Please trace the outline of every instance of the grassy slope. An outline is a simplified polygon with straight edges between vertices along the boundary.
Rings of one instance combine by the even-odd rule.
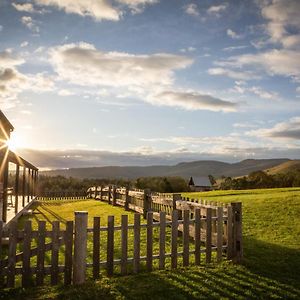
[[[275,174],[283,173],[284,174],[293,171],[300,170],[300,160],[294,160],[286,162],[285,162],[279,165],[266,170],[268,174],[274,175]]]
[[[227,261],[218,266],[213,264],[209,266],[195,267],[183,269],[159,271],[121,277],[108,278],[104,277],[98,282],[90,281],[82,287],[44,287],[25,290],[17,289],[3,293],[3,299],[50,299],[54,298],[61,299],[93,299],[97,298],[108,299],[202,299],[206,298],[213,299],[278,299],[283,298],[300,299],[300,188],[296,189],[281,189],[238,191],[226,191],[186,194],[193,198],[199,197],[209,200],[226,202],[243,201],[244,247],[245,258],[243,265],[236,266]],[[59,214],[64,213],[60,209]]]

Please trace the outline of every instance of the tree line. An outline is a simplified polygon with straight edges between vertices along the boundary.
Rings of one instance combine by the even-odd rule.
[[[231,189],[236,190],[248,189],[271,188],[297,187],[300,187],[300,170],[294,170],[296,171],[291,171],[287,173],[269,174],[263,171],[256,171],[251,173],[247,176],[241,177],[239,178],[223,177],[223,179],[219,185],[219,189],[223,190],[227,190]]]
[[[165,193],[180,192],[189,191],[189,187],[187,183],[184,178],[178,177],[145,177],[139,178],[135,180],[113,179],[79,179],[71,177],[67,178],[63,176],[48,176],[40,175],[38,183],[38,195],[45,195],[50,192],[61,192],[59,191],[85,193],[89,187],[94,186],[99,186],[114,185],[126,187],[130,188],[147,189],[157,192]]]

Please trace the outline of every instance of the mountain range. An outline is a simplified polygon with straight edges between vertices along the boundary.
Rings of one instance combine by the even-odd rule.
[[[163,165],[145,166],[112,166],[98,167],[80,168],[60,169],[40,172],[41,175],[54,176],[59,175],[67,177],[84,178],[112,178],[135,179],[140,177],[157,176],[180,176],[184,178],[195,177],[200,177],[212,175],[218,178],[222,176],[229,176],[233,177],[247,175],[254,171],[263,170],[267,170],[272,173],[282,169],[286,170],[290,167],[295,168],[295,166],[300,166],[300,161],[285,159],[248,159],[234,163],[228,163],[219,161],[207,160],[188,162],[184,162],[170,166]]]

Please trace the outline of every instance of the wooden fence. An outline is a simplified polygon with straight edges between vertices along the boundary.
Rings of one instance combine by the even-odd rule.
[[[62,280],[66,285],[73,283],[78,284],[83,283],[88,277],[99,278],[101,272],[105,272],[109,277],[116,273],[127,274],[132,272],[137,273],[143,270],[150,271],[154,268],[175,268],[179,265],[186,266],[193,264],[197,265],[214,261],[219,262],[223,259],[231,259],[238,263],[242,259],[241,203],[234,203],[224,206],[218,206],[179,199],[179,195],[165,197],[158,194],[151,195],[146,191],[133,191],[107,187],[107,193],[102,187],[102,199],[114,205],[122,205],[128,209],[134,209],[140,212],[134,214],[133,224],[129,224],[128,215],[122,215],[120,224],[115,224],[115,216],[108,216],[106,226],[100,226],[100,217],[94,217],[92,227],[88,227],[88,212],[75,212],[74,221],[68,221],[62,224],[58,221],[52,222],[51,228],[46,228],[46,221],[38,221],[38,228],[32,228],[32,221],[26,221],[22,230],[18,229],[17,225],[14,221],[8,230],[3,230],[3,223],[0,221],[0,286],[13,287],[17,283],[25,287],[32,285],[41,285],[48,282],[54,286]],[[96,189],[93,196],[98,197]]]
[[[86,191],[70,190],[45,190],[47,191],[39,192],[38,200],[52,200],[71,199],[77,199],[77,200],[86,198]]]

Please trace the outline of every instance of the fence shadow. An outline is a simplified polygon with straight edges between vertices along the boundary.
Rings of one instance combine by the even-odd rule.
[[[212,265],[167,271],[157,271],[153,273],[147,273],[115,279],[116,289],[127,299],[149,299],[149,294],[151,290],[151,298],[158,299],[218,299],[222,298],[235,299],[270,299],[274,298],[295,299],[300,299],[300,250],[292,249],[260,241],[250,238],[245,238],[245,244],[246,248],[245,253],[245,259],[243,264],[234,266],[229,262],[225,262],[220,265]]]

